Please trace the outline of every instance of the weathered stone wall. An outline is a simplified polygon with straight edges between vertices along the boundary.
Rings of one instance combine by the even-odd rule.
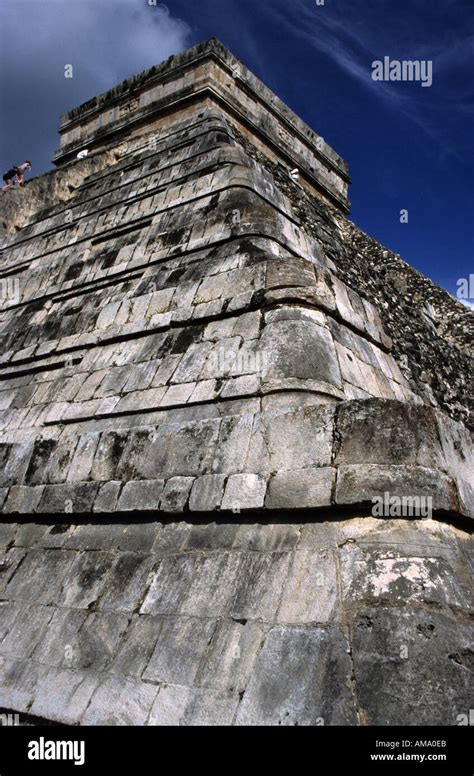
[[[347,285],[372,303],[380,316],[384,329],[392,340],[392,354],[412,390],[426,402],[441,409],[473,430],[473,371],[472,344],[474,337],[474,314],[466,306],[365,233],[330,206],[311,196],[278,165],[273,163],[240,134],[235,133],[247,154],[272,173],[277,187],[290,199],[294,212],[303,228],[319,241],[336,265],[338,275]]]
[[[49,525],[36,522],[1,526],[0,537],[4,554],[1,567],[0,706],[69,724],[300,725],[372,724],[383,725],[454,725],[470,708],[471,631],[469,621],[468,536],[464,530],[434,521],[377,520],[366,516],[338,520],[324,512],[303,523],[289,523],[285,517],[263,524],[235,520],[216,522],[207,514],[200,523],[131,521]]]
[[[348,211],[347,189],[350,182],[347,165],[330,146],[296,115],[217,40],[211,39],[131,78],[64,115],[61,120],[61,142],[55,158],[57,164],[62,165],[84,148],[101,149],[117,144],[118,140],[133,136],[143,130],[165,131],[190,106],[201,105],[218,107],[221,114],[255,141],[269,157],[300,168],[305,185],[324,199],[332,202],[344,212]]]
[[[250,91],[244,100],[239,76],[226,83],[235,61],[214,42],[162,65],[75,110],[64,119],[61,168],[0,199],[4,221],[23,227],[4,238],[0,254],[0,529],[5,557],[1,567],[0,706],[64,723],[201,724],[452,724],[466,711],[472,656],[468,642],[468,519],[474,512],[471,438],[467,427],[469,358],[458,304],[423,278],[418,296],[397,292],[381,271],[383,250],[341,216],[342,202],[329,205],[311,195],[313,184],[330,193],[310,162],[320,154],[316,136],[309,136],[299,154],[302,185],[294,183],[281,163],[285,141],[271,136],[272,95],[246,74]],[[369,517],[372,499],[386,494],[431,498],[434,521]],[[436,328],[429,323],[432,308],[400,318],[417,301],[444,300],[451,320]],[[29,218],[10,215],[16,201],[31,192]],[[86,140],[95,155],[70,165],[67,158]],[[304,126],[279,104],[276,113],[294,125],[300,142]],[[327,147],[343,181],[346,165]],[[194,103],[174,98],[188,86]],[[452,375],[452,397],[440,374]],[[199,92],[200,77],[212,86]],[[102,116],[104,132],[93,129]]]
[[[21,228],[35,220],[50,207],[58,208],[59,203],[66,203],[72,196],[76,188],[82,184],[85,178],[107,167],[118,158],[118,153],[103,152],[94,154],[84,159],[73,162],[62,169],[50,172],[26,181],[23,187],[11,188],[0,193],[0,239],[18,232]]]
[[[461,425],[451,424],[446,437],[447,419],[422,405],[391,355],[393,346],[373,305],[340,282],[328,253],[297,226],[290,200],[278,191],[272,178],[237,146],[228,123],[210,110],[195,121],[185,120],[152,151],[139,144],[124,158],[82,184],[65,206],[47,211],[5,247],[3,269],[18,279],[18,298],[5,301],[1,315],[3,352],[0,368],[0,442],[4,466],[0,484],[5,511],[63,511],[70,500],[74,511],[86,512],[107,493],[107,510],[123,509],[129,492],[141,497],[141,509],[154,509],[178,477],[181,508],[186,510],[195,478],[218,475],[208,509],[229,508],[238,493],[242,508],[311,506],[364,502],[387,485],[405,491],[408,465],[415,492],[433,495],[435,509],[469,514],[472,500],[468,482],[469,440]],[[335,441],[346,434],[361,440],[353,457],[341,459]],[[338,424],[359,411],[357,402],[345,412],[339,402],[361,399],[363,419],[341,431]],[[381,471],[389,479],[376,485]]]

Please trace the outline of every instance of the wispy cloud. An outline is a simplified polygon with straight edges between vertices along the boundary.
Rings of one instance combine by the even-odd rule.
[[[323,55],[386,107],[394,110],[411,120],[433,140],[441,140],[439,130],[427,118],[427,110],[431,116],[442,115],[448,102],[450,110],[465,113],[472,112],[474,97],[472,90],[467,92],[463,78],[455,80],[460,68],[466,67],[473,55],[474,37],[466,33],[454,35],[447,30],[445,38],[432,41],[428,32],[426,39],[416,38],[409,20],[391,0],[367,0],[362,11],[359,4],[345,4],[343,13],[328,2],[322,7],[304,0],[294,0],[291,4],[278,4],[272,10],[291,35],[298,38]],[[384,55],[396,59],[432,59],[437,90],[424,89],[418,94],[419,84],[404,84],[372,80],[372,62],[383,59]],[[412,13],[417,13],[417,0],[413,1]],[[428,7],[423,3],[418,9],[420,14]],[[424,29],[426,25],[420,24],[416,29]]]

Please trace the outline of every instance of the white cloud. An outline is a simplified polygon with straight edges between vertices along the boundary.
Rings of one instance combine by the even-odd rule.
[[[41,76],[50,83],[55,76],[63,76],[64,64],[74,65],[74,78],[83,81],[91,79],[94,85],[91,96],[102,88],[107,88],[145,68],[158,63],[169,56],[186,48],[191,29],[186,22],[173,16],[166,5],[151,5],[145,0],[39,0],[2,0],[0,13],[3,74],[4,81],[11,72],[17,82],[19,74],[37,82]]]

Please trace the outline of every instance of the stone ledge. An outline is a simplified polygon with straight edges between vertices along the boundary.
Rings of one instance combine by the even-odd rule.
[[[250,403],[234,402],[236,414],[217,417],[209,404],[207,418],[203,407],[187,407],[187,418],[182,410],[163,410],[160,424],[99,431],[98,427],[72,438],[66,428],[58,439],[40,439],[0,445],[3,463],[0,485],[4,490],[4,512],[100,512],[108,508],[104,500],[107,480],[125,483],[119,495],[118,486],[110,486],[111,511],[145,510],[180,511],[196,506],[197,510],[221,509],[302,508],[365,503],[387,492],[396,496],[432,496],[432,510],[473,515],[470,499],[468,447],[461,447],[459,434],[465,431],[452,421],[441,445],[437,423],[444,418],[430,408],[381,399],[345,401],[340,403],[299,407],[280,405],[274,395],[267,397],[265,412]],[[309,439],[305,451],[301,451],[301,438]],[[204,479],[217,474],[224,479]],[[337,484],[332,493],[337,468]]]
[[[113,524],[109,522],[59,525],[26,523],[1,526],[10,547],[1,557],[2,567],[8,565],[8,583],[2,587],[0,634],[0,705],[15,711],[27,711],[63,724],[154,725],[251,725],[370,724],[455,725],[461,709],[468,708],[469,646],[468,533],[438,521],[361,518],[356,511],[335,522],[330,511],[318,521],[295,523],[250,521]],[[422,706],[412,700],[416,688],[429,692],[430,703]],[[390,688],[390,693],[373,692],[373,685]],[[409,650],[406,657],[399,651],[402,644]],[[437,680],[431,682],[434,664]]]

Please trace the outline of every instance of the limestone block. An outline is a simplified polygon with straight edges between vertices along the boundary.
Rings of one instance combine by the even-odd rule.
[[[265,504],[266,508],[279,509],[306,508],[325,506],[331,505],[332,491],[336,476],[336,470],[331,467],[297,469],[279,472],[273,476],[270,480]]]
[[[277,288],[305,286],[310,286],[314,284],[315,277],[314,270],[314,265],[309,261],[302,258],[291,257],[283,260],[275,259],[269,260],[267,268],[266,287],[270,289]]]
[[[70,481],[84,481],[88,479],[90,474],[96,450],[99,442],[100,434],[95,432],[80,436],[71,462],[67,479]]]
[[[26,514],[35,512],[44,490],[44,486],[31,487],[19,485],[11,487],[8,493],[8,498],[2,510],[9,513],[15,513]]]
[[[95,603],[105,588],[108,573],[114,558],[107,552],[85,552],[83,553],[67,553],[72,556],[65,575],[62,580],[61,590],[57,592],[54,598],[56,604],[62,607],[70,607],[78,609],[88,609]]]
[[[259,552],[284,552],[293,549],[298,541],[300,533],[300,526],[286,523],[267,524],[265,523],[242,523],[232,526],[235,530],[235,537],[232,545],[235,550],[251,550]]]
[[[126,482],[119,498],[117,506],[117,511],[158,511],[160,501],[164,487],[164,480],[155,480],[143,481],[138,480]]]
[[[2,508],[6,501],[9,493],[9,489],[7,488],[0,488],[0,509]]]
[[[68,666],[77,669],[85,669],[95,671],[107,670],[127,629],[129,622],[129,617],[124,614],[112,612],[91,612],[84,624],[76,634],[66,654]]]
[[[469,709],[470,697],[468,666],[471,636],[468,626],[441,612],[427,611],[409,606],[405,607],[381,608],[367,607],[356,612],[352,619],[354,672],[359,705],[366,724],[379,725],[400,725],[401,708],[405,724],[416,725],[452,726],[458,724],[458,715]],[[413,687],[423,687],[423,703],[415,691]]]
[[[226,310],[228,312],[243,310],[247,308],[251,304],[254,293],[253,291],[246,291],[239,294],[233,295],[227,305]]]
[[[153,555],[160,559],[167,556],[174,555],[180,552],[190,532],[191,526],[181,520],[176,523],[164,523],[156,537],[152,547]]]
[[[253,395],[258,393],[261,383],[261,379],[259,375],[245,375],[232,379],[226,380],[223,385],[220,395],[223,398],[228,398],[247,395]]]
[[[317,405],[312,407],[304,407],[290,412],[284,408],[262,413],[256,416],[248,456],[248,466],[255,471],[264,471],[279,472],[283,470],[316,466],[328,466],[331,462],[333,440],[335,407]]]
[[[241,319],[239,318],[224,318],[224,319],[212,321],[206,325],[203,335],[204,340],[212,342],[217,342],[222,339],[226,338],[230,338],[233,336],[234,328]],[[242,315],[242,319],[248,317]],[[237,335],[241,332],[237,332],[235,334]]]
[[[18,532],[23,536],[23,526],[10,521],[8,522],[0,521],[0,547],[6,547],[14,543],[19,545],[17,546],[25,546],[18,541]]]
[[[109,668],[110,673],[139,680],[153,652],[164,618],[149,616],[135,615],[132,620],[128,629]]]
[[[207,649],[216,627],[216,620],[190,617],[166,617],[162,623],[154,651],[143,674],[143,680],[158,683],[178,684],[192,686],[203,656]]]
[[[460,571],[452,562],[452,556],[447,558],[431,557],[421,549],[424,557],[420,557],[419,545],[405,542],[385,548],[380,546],[368,546],[364,543],[361,547],[351,543],[341,547],[341,562],[342,594],[346,601],[391,601],[393,605],[429,603],[469,609],[471,597],[460,581],[461,576]]]
[[[46,630],[54,612],[52,607],[39,606],[23,604],[16,616],[15,620],[1,645],[0,655],[21,659],[30,657]]]
[[[21,562],[22,562],[25,556],[24,550],[17,547],[11,547],[5,552],[0,549],[0,592],[4,591],[13,575]]]
[[[182,546],[183,551],[198,550],[228,550],[234,547],[234,540],[239,527],[235,522],[232,522],[233,518],[229,517],[230,522],[211,522],[195,523],[191,525],[184,542]]]
[[[217,555],[210,554],[202,557],[197,554],[165,557],[162,561],[148,592],[140,611],[143,614],[161,614],[166,615],[177,614],[214,618],[224,615],[228,610],[242,566],[242,558],[234,553],[221,553]]]
[[[100,599],[98,606],[98,610],[110,610],[116,612],[133,612],[139,604],[147,589],[150,574],[156,563],[153,556],[140,554],[136,552],[122,552],[115,560],[111,568],[107,581],[107,589]]]
[[[286,624],[325,623],[335,619],[338,613],[337,598],[337,580],[335,559],[332,553],[326,551],[304,550],[299,550],[294,553],[293,561],[288,579],[286,583],[277,616],[277,621]]]
[[[189,507],[191,511],[213,511],[219,508],[222,500],[226,476],[222,474],[210,474],[203,475],[195,479],[191,492],[189,502]]]
[[[164,460],[161,470],[162,475],[166,478],[176,476],[197,476],[210,471],[212,461],[216,459],[215,451],[219,430],[220,420],[204,420],[193,422],[181,423],[175,426],[170,426],[158,432],[155,443],[156,447],[165,448]]]
[[[100,385],[102,381],[107,374],[107,369],[100,369],[91,373],[82,384],[78,392],[74,397],[74,402],[83,402],[93,398],[97,389]]]
[[[160,534],[162,529],[161,523],[147,521],[146,523],[130,522],[120,526],[120,530],[116,534],[112,534],[113,538],[114,547],[120,550],[128,552],[149,553],[155,541]]]
[[[435,412],[445,463],[443,467],[456,482],[460,499],[460,512],[474,517],[474,487],[472,481],[472,474],[474,467],[474,460],[472,440],[472,436],[467,429],[439,412]]]
[[[4,658],[0,662],[0,703],[3,708],[16,710],[20,712],[31,713],[31,708],[39,687],[41,683],[50,670],[48,666],[26,660],[19,660]]]
[[[239,511],[242,509],[257,509],[263,506],[265,498],[267,484],[265,478],[260,475],[249,473],[231,475],[228,479],[221,507],[223,510],[230,509],[234,511]]]
[[[80,550],[78,551],[104,549],[108,550],[116,546],[115,542],[117,533],[121,530],[120,524],[108,524],[108,529],[105,533],[104,525],[105,524],[100,521],[67,526],[69,530],[63,534],[64,538],[62,546],[65,549]],[[42,544],[44,540],[51,536],[51,531],[64,526],[52,526],[39,543]]]
[[[236,318],[230,333],[223,335],[226,336],[241,336],[245,341],[258,338],[260,333],[261,312],[258,310],[253,312],[242,315]],[[225,319],[224,323],[232,323],[231,319]]]
[[[121,302],[113,302],[105,305],[101,311],[97,320],[97,327],[101,329],[107,328],[109,326],[114,323],[115,318],[121,304]]]
[[[188,400],[188,403],[204,402],[208,402],[216,398],[217,390],[217,380],[202,380],[197,382],[193,391]]]
[[[0,601],[0,613],[1,617],[0,624],[0,639],[3,640],[13,624],[16,616],[21,611],[22,603],[11,601]],[[2,662],[0,659],[0,669]]]
[[[246,619],[253,620],[262,620],[266,622],[272,622],[275,618],[278,607],[288,576],[291,559],[291,554],[286,552],[260,553],[251,551],[241,554],[239,574],[233,588],[229,612],[232,618],[238,620]]]
[[[220,314],[223,308],[224,302],[220,300],[215,300],[207,303],[197,304],[194,308],[193,319],[198,319],[210,317]]]
[[[219,431],[219,435],[212,461],[209,461],[209,469],[214,473],[234,473],[241,472],[245,465],[246,452],[248,448],[250,441],[253,423],[253,414],[245,414],[233,416],[223,418]]]
[[[163,358],[153,379],[151,385],[153,387],[165,385],[168,382],[175,371],[182,358],[182,354],[177,354],[175,355],[168,355]]]
[[[174,685],[161,687],[152,709],[148,724],[153,725],[218,726],[231,724],[239,701],[238,693],[218,691],[211,689],[190,688]]]
[[[93,480],[106,481],[117,479],[116,474],[117,466],[125,446],[128,439],[128,435],[126,431],[111,431],[102,433],[94,459],[91,472],[91,476]]]
[[[248,684],[258,653],[264,639],[264,632],[259,624],[252,622],[241,623],[230,620],[221,620],[217,624],[210,643],[195,679],[195,683],[202,687],[207,687],[225,691],[232,690],[236,692],[243,692]]]
[[[81,722],[85,725],[121,725],[125,726],[145,724],[158,691],[156,686],[117,677],[105,677],[93,696],[93,701],[82,716]]]
[[[43,535],[39,543],[41,547],[52,548],[64,548],[73,531],[73,526],[63,523],[59,523],[55,525],[51,525],[47,531]]]
[[[115,510],[122,483],[121,481],[110,481],[101,484],[93,506],[93,510],[95,513],[114,512]]]
[[[313,379],[341,387],[341,378],[334,345],[332,338],[327,328],[318,325],[296,320],[288,320],[275,323],[268,324],[263,331],[261,339],[261,349],[268,354],[269,366],[265,376],[264,384],[270,384],[276,378],[297,378],[301,380]]]
[[[208,355],[212,346],[210,342],[202,342],[191,344],[185,353],[171,379],[172,383],[190,383],[199,379],[200,374],[204,367]]]
[[[148,389],[157,371],[157,361],[151,361],[143,364],[139,364],[129,369],[129,375],[125,384],[123,385],[122,390],[126,393],[134,391],[140,391]]]
[[[362,464],[339,465],[336,488],[335,499],[337,504],[347,504],[366,503],[377,497],[383,498],[385,491],[392,496],[424,496],[432,499],[432,506],[433,510],[457,511],[458,507],[457,489],[453,480],[439,470],[418,466]]]
[[[336,627],[324,628],[318,627],[304,628],[279,626],[271,630],[260,653],[247,690],[239,707],[236,723],[240,725],[313,725],[356,724],[355,702],[350,691],[351,662],[344,639]]]
[[[365,328],[365,315],[361,315],[354,307],[351,303],[351,300],[355,301],[357,295],[342,282],[333,275],[332,284],[335,296],[336,306],[337,312],[342,319],[358,330],[364,332]]]
[[[178,477],[167,479],[161,499],[160,506],[161,511],[168,512],[183,512],[186,506],[191,488],[194,481],[194,477]]]
[[[327,320],[327,316],[322,312],[318,310],[306,308],[301,306],[298,307],[281,305],[265,312],[264,317],[265,325],[282,321],[307,321],[310,323],[315,323],[321,326],[326,326]]]
[[[0,487],[5,488],[13,485],[22,483],[26,473],[29,469],[33,448],[32,444],[27,442],[20,442],[18,443],[0,443]]]
[[[98,484],[91,482],[84,482],[80,483],[70,483],[62,485],[46,485],[36,511],[40,513],[87,513],[91,512],[94,501],[98,488]]]
[[[336,463],[359,463],[363,461],[368,464],[416,464],[429,467],[442,464],[442,449],[435,421],[434,409],[428,407],[381,399],[370,400],[345,402],[339,405],[336,422]]]
[[[176,385],[171,385],[163,394],[161,399],[160,397],[159,405],[163,407],[184,404],[189,400],[195,389],[197,384],[196,382],[192,382],[188,383],[184,383]]]
[[[115,395],[120,393],[123,389],[125,384],[131,375],[134,367],[128,366],[114,367],[109,370],[102,381],[100,385],[96,390],[95,394],[97,398],[101,398]]]
[[[75,648],[75,643],[78,631],[82,626],[88,615],[86,611],[54,608],[51,618],[42,638],[37,645],[33,654],[34,659],[51,666],[67,668],[78,668],[78,658]]]

